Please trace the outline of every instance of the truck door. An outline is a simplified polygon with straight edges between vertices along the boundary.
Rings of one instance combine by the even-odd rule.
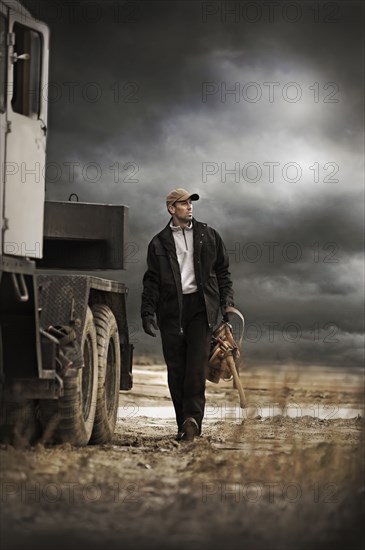
[[[22,257],[41,258],[43,241],[43,220],[45,189],[46,140],[49,32],[46,25],[20,14],[10,11],[9,20],[9,33],[7,37],[8,51],[7,67],[8,71],[7,109],[4,178],[5,182],[4,203],[4,229],[3,253]]]
[[[4,198],[4,174],[5,152],[5,138],[6,120],[7,76],[7,48],[6,44],[7,40],[8,18],[8,12],[5,6],[0,3],[0,256],[3,249],[2,241],[3,237],[2,233],[4,208],[3,202]]]

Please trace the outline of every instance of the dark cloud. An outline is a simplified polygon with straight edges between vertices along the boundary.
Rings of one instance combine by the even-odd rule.
[[[257,342],[246,340],[248,360],[354,365],[361,362],[361,335],[363,328],[363,75],[363,2],[157,2],[51,2],[28,0],[24,4],[51,27],[51,46],[48,159],[60,167],[60,175],[48,178],[47,195],[54,200],[67,199],[70,192],[77,192],[81,200],[129,204],[130,210],[129,243],[133,243],[126,273],[116,275],[130,286],[129,311],[137,353],[160,352],[160,344],[142,335],[139,318],[139,302],[148,240],[169,220],[162,200],[170,188],[180,185],[198,191],[203,199],[195,206],[196,217],[211,224],[223,235],[229,251],[237,301],[249,323],[257,324],[263,335]],[[289,322],[300,326],[301,336],[292,342],[285,332]],[[270,328],[263,323],[278,323],[275,341],[270,341]],[[100,177],[95,177],[95,164],[99,167]],[[71,174],[69,162],[76,163]]]

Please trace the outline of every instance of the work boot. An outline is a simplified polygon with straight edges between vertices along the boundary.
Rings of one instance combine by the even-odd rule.
[[[177,433],[177,434],[175,438],[176,441],[180,441],[182,440],[184,435],[184,431],[183,430],[179,430]]]
[[[183,441],[193,441],[195,437],[199,435],[199,427],[196,421],[193,417],[188,417],[184,422],[182,428],[183,426],[183,435],[181,439]]]

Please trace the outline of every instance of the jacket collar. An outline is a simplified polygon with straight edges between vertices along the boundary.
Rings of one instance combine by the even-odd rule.
[[[173,237],[172,232],[170,228],[170,223],[172,223],[172,218],[171,218],[167,225],[162,229],[158,235],[158,236],[166,250],[170,252],[174,255],[176,255],[175,246]]]
[[[171,231],[175,232],[179,232],[183,229],[179,226],[174,226],[172,220],[169,225]],[[190,223],[186,228],[185,226],[184,230],[191,231],[193,230],[193,225],[191,221]]]
[[[170,226],[172,222],[172,218],[171,217],[167,225],[159,232],[158,236],[166,250],[170,252],[177,258],[176,254],[176,250],[174,240]],[[200,222],[193,218],[192,223],[194,243],[194,250],[196,251],[201,240],[201,233],[203,233],[202,229],[205,229],[206,225]]]

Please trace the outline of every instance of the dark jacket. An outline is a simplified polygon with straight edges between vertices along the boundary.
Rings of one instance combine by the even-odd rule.
[[[141,312],[141,316],[156,314],[159,327],[162,332],[167,329],[181,332],[182,298],[182,291],[180,270],[176,252],[174,239],[170,227],[171,219],[166,227],[152,239],[148,246],[147,263],[148,267],[143,278],[143,286]],[[217,322],[220,305],[233,305],[233,294],[232,283],[229,270],[229,261],[223,241],[217,231],[206,224],[193,219],[194,265],[196,280],[199,291],[204,298],[209,326],[213,327]]]

